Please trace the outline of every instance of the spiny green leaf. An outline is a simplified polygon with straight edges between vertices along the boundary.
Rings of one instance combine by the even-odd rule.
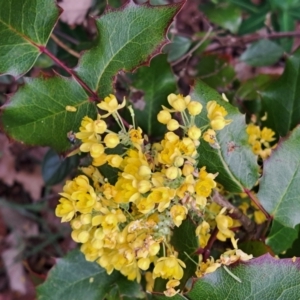
[[[56,264],[50,272],[45,282],[37,288],[39,300],[55,300],[59,299],[70,300],[80,300],[84,299],[93,300],[98,300],[105,299],[106,296],[111,290],[116,288],[120,300],[125,296],[131,297],[131,299],[139,299],[144,298],[144,294],[141,290],[141,286],[136,281],[129,281],[118,272],[114,272],[110,275],[108,275],[105,269],[101,268],[98,264],[86,261],[82,253],[77,250],[74,250],[68,254],[65,258],[59,259]]]
[[[40,54],[39,47],[42,46],[46,46],[46,44],[57,20],[59,15],[59,11],[53,0],[8,0],[0,0],[0,74],[9,74],[16,76],[26,73],[33,65]]]
[[[161,105],[167,105],[167,96],[176,90],[176,83],[174,75],[171,70],[170,66],[167,62],[166,55],[160,55],[152,60],[150,67],[141,67],[133,76],[133,87],[140,90],[144,93],[143,97],[133,104],[136,113],[135,116],[137,123],[149,136],[155,135],[157,136],[162,135],[165,131],[166,126],[159,123],[158,124],[157,117],[158,112],[162,109]]]
[[[274,252],[275,254],[279,254],[285,251],[290,248],[295,240],[297,239],[299,231],[299,225],[298,225],[294,228],[286,227],[282,225],[275,220],[273,220],[271,230],[266,240],[266,244],[270,246]]]
[[[250,47],[240,56],[240,60],[252,66],[258,67],[259,66],[266,66],[271,65],[277,62],[284,52],[282,47],[277,44],[276,43],[266,39],[263,39],[259,41],[250,45]]]
[[[99,36],[96,47],[84,53],[80,60],[76,70],[78,74],[93,90],[97,91],[100,97],[106,96],[113,91],[113,77],[120,71],[130,71],[135,69],[142,64],[147,63],[151,57],[160,52],[161,49],[166,43],[165,33],[174,16],[182,6],[183,2],[171,5],[162,6],[137,5],[131,0],[120,9],[114,10],[107,10],[100,18],[96,20]]]
[[[262,92],[262,96],[263,114],[267,112],[267,119],[264,125],[271,128],[280,136],[284,136],[300,122],[300,107],[299,103],[300,95],[300,49],[296,53],[287,60],[285,70],[282,76],[276,81],[271,84],[266,90]]]
[[[245,299],[253,300],[258,299],[298,299],[300,292],[300,258],[294,261],[291,259],[283,259],[279,260],[272,257],[268,254],[244,263],[238,263],[236,266],[228,267],[229,270],[242,281],[241,283],[236,280],[225,271],[223,267],[219,268],[214,272],[196,281],[191,291],[185,295],[191,300],[195,300],[202,299],[204,300]]]
[[[300,125],[293,130],[293,132],[285,139],[280,141],[276,148],[273,152],[269,159],[265,161],[262,177],[260,181],[260,187],[257,196],[260,202],[263,206],[273,217],[277,221],[283,226],[293,228],[300,223],[300,187],[299,183],[300,177]]]
[[[232,123],[228,125],[222,130],[217,132],[217,139],[221,149],[214,149],[206,142],[202,140],[199,149],[199,166],[207,166],[207,171],[214,173],[219,173],[216,179],[219,182],[230,192],[242,192],[244,188],[251,189],[258,178],[258,166],[256,161],[256,157],[252,152],[251,148],[248,144],[248,137],[246,131],[245,117],[235,107],[223,100],[219,94],[201,81],[197,81],[191,96],[193,100],[199,101],[203,106],[203,110],[199,117],[196,118],[198,125],[201,126],[209,124],[209,121],[206,115],[206,105],[209,101],[214,100],[226,109],[228,113],[225,119],[231,119]]]
[[[70,148],[70,143],[67,137],[67,133],[71,131],[78,132],[82,118],[87,115],[94,117],[96,116],[96,107],[94,103],[90,102],[88,96],[81,86],[71,78],[56,77],[46,79],[40,78],[32,79],[26,78],[26,83],[11,97],[10,102],[3,107],[2,121],[4,129],[11,137],[27,144],[34,145],[49,146],[58,151],[63,151]],[[77,112],[71,112],[66,110],[66,106],[73,106],[77,108]]]

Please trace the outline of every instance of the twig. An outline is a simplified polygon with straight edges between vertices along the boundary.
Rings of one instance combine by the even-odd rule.
[[[215,191],[214,192],[212,199],[213,201],[223,207],[227,208],[229,211],[231,216],[235,219],[240,221],[246,232],[251,233],[255,231],[256,227],[256,225],[254,221],[253,221],[247,216],[239,209],[226,200],[225,198],[221,196],[219,192]]]
[[[214,28],[210,27],[205,35],[193,48],[180,58],[172,63],[171,64],[172,66],[176,65],[187,58],[188,57],[192,55],[192,53],[196,51],[209,37],[209,36],[213,30],[213,29]]]
[[[267,212],[259,202],[257,198],[252,194],[254,193],[251,193],[251,191],[245,188],[244,187],[244,191],[253,202],[263,213],[268,221],[272,219],[272,218],[268,212]]]
[[[59,66],[67,72],[91,95],[91,98],[90,96],[91,101],[95,101],[99,100],[97,93],[92,90],[74,71],[68,67],[61,61],[50,52],[46,47],[42,46],[37,46],[39,49],[41,53],[45,53],[47,55]]]
[[[69,47],[60,40],[56,35],[52,34],[51,35],[52,40],[56,43],[56,44],[75,57],[80,58],[80,54]]]
[[[75,45],[79,45],[79,40],[78,42],[75,38],[71,37],[68,35],[56,29],[54,31],[56,35],[57,35],[70,42],[74,44]]]

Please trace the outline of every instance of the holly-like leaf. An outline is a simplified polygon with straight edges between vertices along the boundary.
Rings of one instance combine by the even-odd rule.
[[[248,143],[248,137],[246,131],[245,116],[241,114],[238,110],[229,103],[223,100],[219,94],[201,81],[197,81],[191,96],[193,100],[199,101],[203,106],[203,112],[196,119],[198,125],[203,126],[210,123],[206,115],[206,105],[209,101],[214,100],[226,109],[228,113],[225,119],[231,119],[232,123],[228,125],[222,130],[217,132],[217,140],[220,146],[220,149],[214,149],[206,142],[202,140],[199,148],[199,166],[206,166],[208,171],[212,173],[220,173],[215,179],[224,186],[227,191],[234,192],[242,192],[244,188],[251,189],[258,178],[258,166],[256,161],[256,157],[253,153]]]
[[[262,177],[260,181],[260,187],[257,196],[260,202],[267,212],[273,216],[274,220],[278,221],[282,226],[293,228],[300,223],[300,187],[299,183],[300,179],[300,125],[293,130],[293,132],[285,139],[280,141],[276,148],[273,152],[269,159],[265,161]]]
[[[144,292],[142,292],[141,287],[137,282],[128,280],[118,272],[114,272],[110,275],[108,275],[105,269],[101,268],[98,264],[86,261],[82,253],[77,250],[74,250],[68,254],[65,258],[59,259],[57,263],[49,273],[46,281],[37,288],[38,296],[38,300],[55,300],[59,299],[70,300],[80,299],[97,300],[105,299],[106,295],[109,294],[112,289],[116,289],[117,299],[122,299],[126,296],[132,299],[140,299],[145,297]]]
[[[240,263],[231,267],[227,267],[230,271],[242,281],[240,282],[234,278],[222,267],[198,280],[194,284],[191,291],[182,296],[178,295],[171,299],[178,300],[184,299],[195,300],[201,299],[205,300],[244,299],[298,299],[300,292],[300,258],[294,259],[276,259],[267,254],[260,257],[244,263]],[[166,297],[162,296],[156,299],[170,299]]]
[[[266,39],[262,39],[255,43],[251,44],[249,48],[244,51],[240,57],[240,60],[243,61],[249,65],[257,67],[262,66],[266,66],[271,65],[277,62],[282,55],[283,55],[284,51],[282,47],[274,42],[271,41]]]
[[[275,254],[279,254],[283,252],[292,247],[293,242],[297,239],[299,231],[299,225],[298,225],[294,228],[286,227],[282,225],[275,220],[273,220],[271,229],[266,240],[266,244],[270,246],[274,252]]]
[[[266,90],[262,92],[262,107],[263,105],[262,113],[267,113],[267,119],[264,123],[264,125],[271,128],[280,136],[284,136],[300,122],[300,107],[299,103],[300,95],[300,49],[296,53],[287,60],[285,70],[282,76],[278,80],[273,82]]]
[[[33,65],[41,53],[38,47],[45,47],[59,15],[59,11],[53,0],[8,0],[0,0],[0,74],[9,74],[16,76],[26,73]]]
[[[82,118],[87,115],[94,117],[96,116],[96,107],[94,103],[90,102],[88,96],[82,87],[75,81],[71,78],[57,77],[50,78],[48,79],[39,78],[33,79],[25,79],[25,85],[20,87],[18,91],[11,97],[10,102],[6,104],[3,108],[2,120],[4,129],[12,138],[31,145],[49,146],[58,151],[63,151],[70,148],[70,142],[67,137],[67,133],[71,131],[78,131]],[[76,108],[76,112],[67,111],[65,106],[72,106]]]
[[[152,60],[150,67],[142,67],[133,75],[133,87],[143,92],[143,96],[132,104],[136,112],[135,117],[138,125],[150,136],[155,134],[157,136],[161,135],[166,131],[166,126],[159,123],[158,124],[157,117],[158,112],[162,109],[161,105],[168,105],[167,96],[176,90],[176,83],[175,78],[168,63],[165,55],[160,55]]]
[[[119,9],[113,10],[108,10],[98,19],[96,19],[96,24],[99,32],[99,36],[96,47],[84,53],[80,60],[76,70],[78,74],[93,90],[97,91],[101,98],[113,92],[113,77],[120,71],[132,71],[142,64],[149,62],[150,58],[159,53],[168,40],[164,37],[174,15],[179,11],[184,2],[171,5],[163,6],[137,5],[131,0],[126,5]]]

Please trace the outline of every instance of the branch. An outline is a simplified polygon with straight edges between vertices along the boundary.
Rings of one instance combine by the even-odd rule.
[[[77,58],[80,58],[80,54],[72,49],[61,41],[60,39],[53,34],[51,34],[51,37],[54,42],[59,46],[70,54]]]
[[[254,221],[252,220],[247,216],[239,209],[233,205],[223,197],[221,196],[219,192],[215,191],[214,192],[212,199],[213,201],[223,207],[227,208],[229,211],[231,216],[235,219],[240,221],[243,227],[247,233],[251,233],[255,231],[256,229],[256,225]]]
[[[74,71],[68,67],[61,61],[50,52],[46,47],[42,46],[38,46],[39,50],[47,55],[60,67],[70,74],[91,96],[90,98],[92,101],[96,101],[99,99],[97,93],[92,90]]]

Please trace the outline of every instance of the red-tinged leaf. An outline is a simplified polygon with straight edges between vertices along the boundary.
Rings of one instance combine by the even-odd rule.
[[[9,74],[16,76],[26,73],[33,65],[41,53],[38,47],[45,46],[56,23],[59,15],[59,10],[54,1],[52,0],[8,0],[0,0],[0,74]]]

